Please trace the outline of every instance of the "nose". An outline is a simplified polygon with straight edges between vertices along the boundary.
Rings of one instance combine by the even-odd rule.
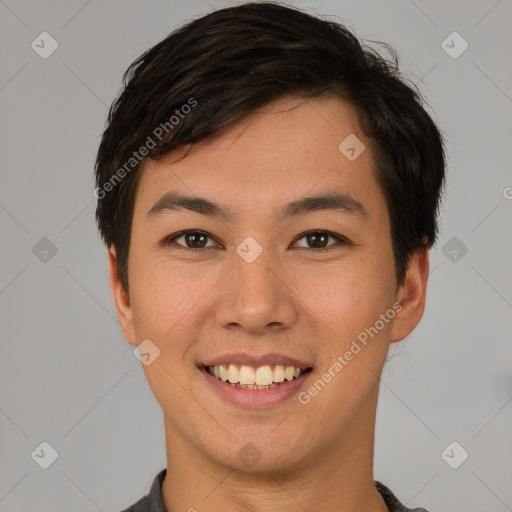
[[[234,330],[239,329],[255,335],[260,335],[292,327],[297,322],[298,314],[297,299],[286,280],[282,267],[270,251],[263,250],[259,257],[250,264],[237,254],[234,255],[233,270],[229,273],[228,282],[217,305],[215,315],[217,324],[224,328]]]

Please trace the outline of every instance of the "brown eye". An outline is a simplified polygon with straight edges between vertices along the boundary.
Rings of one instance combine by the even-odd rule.
[[[320,232],[314,232],[312,233],[307,235],[306,238],[308,244],[312,247],[318,248],[322,248],[326,246],[328,242],[329,237],[330,236]]]
[[[209,248],[215,246],[215,244],[211,245],[207,245],[207,241],[212,238],[205,233],[195,230],[190,230],[188,231],[180,232],[166,239],[165,245],[169,245],[175,242],[180,246],[186,249],[199,250],[205,248]],[[177,241],[183,239],[184,244]]]
[[[322,252],[329,249],[332,246],[341,245],[345,245],[349,243],[347,239],[341,236],[325,231],[312,231],[303,234],[299,237],[294,245],[296,245],[303,239],[307,245],[303,246],[298,245],[299,248],[313,249],[317,252]],[[330,238],[335,240],[339,243],[332,244],[328,244]]]
[[[192,248],[203,247],[206,245],[207,237],[201,233],[192,232],[184,235],[183,234],[186,245]]]

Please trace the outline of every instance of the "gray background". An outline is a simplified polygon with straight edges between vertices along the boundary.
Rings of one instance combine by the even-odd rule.
[[[76,0],[64,2],[0,0],[0,65],[1,151],[0,227],[1,231],[0,305],[2,352],[0,371],[0,512],[118,511],[145,495],[155,474],[166,465],[162,413],[147,384],[140,363],[120,333],[108,285],[107,258],[94,224],[93,165],[108,106],[119,91],[122,73],[135,58],[185,21],[235,2],[219,0],[155,1]],[[407,506],[422,505],[436,512],[512,511],[512,435],[512,354],[510,339],[512,299],[510,222],[512,209],[511,143],[512,139],[512,4],[509,0],[469,1],[295,1],[288,3],[345,22],[359,37],[388,42],[398,51],[404,73],[420,86],[448,140],[448,183],[439,244],[432,252],[426,311],[423,320],[408,340],[397,345],[383,375],[376,433],[375,477],[388,484]],[[457,441],[470,455],[458,469],[452,469],[440,455],[452,441]],[[45,440],[58,451],[58,457],[48,469],[42,469],[30,455]],[[30,45],[45,30],[60,44],[51,56],[43,60]],[[440,44],[455,30],[470,44],[459,58],[450,57]],[[452,463],[461,458],[462,449],[447,450]],[[47,248],[49,238],[58,251],[43,253]],[[448,44],[460,49],[460,40]]]

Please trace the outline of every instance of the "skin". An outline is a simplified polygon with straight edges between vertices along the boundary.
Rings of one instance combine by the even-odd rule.
[[[404,283],[397,286],[386,202],[375,178],[370,143],[359,128],[356,109],[336,98],[326,98],[305,102],[289,97],[280,99],[231,126],[226,132],[192,147],[187,157],[178,162],[185,148],[167,156],[161,163],[146,161],[136,195],[129,258],[129,297],[120,283],[113,246],[109,252],[110,282],[119,321],[127,342],[135,346],[148,337],[162,351],[154,363],[142,367],[151,388],[164,412],[168,472],[162,490],[167,512],[232,510],[249,511],[387,511],[373,481],[374,428],[380,377],[390,343],[402,340],[414,329],[423,315],[428,274],[428,248],[413,254]],[[242,351],[252,354],[278,352],[310,363],[316,376],[308,379],[312,384],[347,350],[359,334],[378,320],[396,302],[402,309],[306,406],[295,396],[273,407],[253,409],[233,405],[217,394],[198,370],[196,365],[221,354]],[[334,210],[310,212],[277,222],[272,211],[307,195],[332,191],[348,193],[366,208],[367,218]],[[154,203],[170,190],[206,198],[234,212],[230,222],[187,210],[146,216]],[[331,238],[325,241],[328,250],[322,253],[301,234],[320,229],[348,238],[352,243],[344,245]],[[183,237],[165,246],[160,243],[174,233],[187,229],[208,232],[207,247],[195,252],[186,247],[203,247],[198,239],[187,242]],[[365,143],[366,149],[355,161],[349,161],[337,147],[351,133]],[[236,253],[236,248],[247,236],[252,236],[264,250],[250,265]],[[249,441],[259,450],[253,466],[236,456]]]

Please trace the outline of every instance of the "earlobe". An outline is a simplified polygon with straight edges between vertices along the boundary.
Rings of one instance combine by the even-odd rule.
[[[395,342],[401,341],[411,333],[413,329],[417,326],[423,315],[425,306],[426,292],[429,270],[429,250],[426,245],[413,254],[410,259],[408,268],[404,282],[398,291],[397,300],[401,307],[394,320],[390,341]]]
[[[112,246],[108,251],[110,288],[112,293],[117,316],[124,337],[128,343],[134,346],[137,346],[133,318],[133,313],[130,302],[129,296],[121,282],[119,275],[115,247]]]

